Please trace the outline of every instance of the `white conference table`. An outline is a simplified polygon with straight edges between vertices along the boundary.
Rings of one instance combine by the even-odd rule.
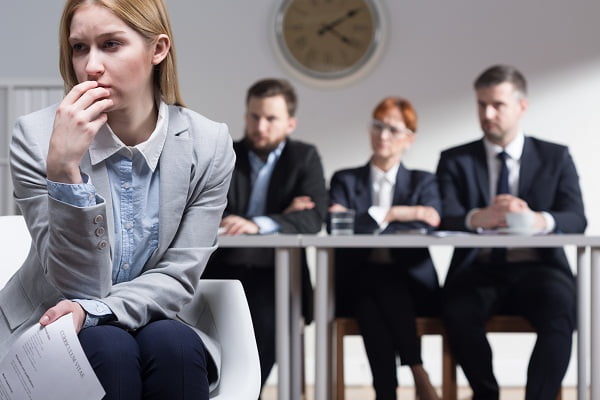
[[[273,248],[275,252],[275,291],[276,345],[276,360],[278,367],[278,400],[299,400],[301,391],[301,368],[302,364],[301,343],[301,270],[300,253],[303,249],[301,245],[301,235],[242,235],[240,236],[218,236],[219,247],[223,248],[240,247]]]
[[[364,235],[336,236],[302,235],[301,242],[303,247],[315,246],[317,253],[315,304],[316,343],[315,400],[331,400],[331,327],[334,316],[333,259],[333,248],[373,248],[449,246],[464,248],[474,247],[552,247],[573,246],[577,247],[577,304],[578,324],[577,328],[578,340],[578,400],[587,399],[587,364],[588,324],[591,320],[591,361],[590,365],[591,387],[591,400],[600,400],[600,381],[596,375],[600,373],[600,236],[571,235],[573,234],[532,236],[464,234],[441,237],[429,235]],[[588,309],[586,300],[591,288],[591,307]],[[588,253],[591,258],[591,275],[588,266]]]

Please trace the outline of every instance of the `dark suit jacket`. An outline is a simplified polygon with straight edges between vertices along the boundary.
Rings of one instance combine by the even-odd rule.
[[[356,211],[354,233],[373,234],[378,228],[377,222],[369,215],[368,210],[373,204],[371,197],[371,187],[370,164],[361,167],[337,171],[332,178],[330,188],[330,203],[336,203]],[[435,175],[424,171],[408,170],[401,164],[398,170],[392,204],[412,206],[417,205],[425,205],[434,207],[440,213],[441,205]],[[438,278],[428,250],[424,249],[391,249],[391,256],[400,268],[406,268],[409,276],[427,290],[434,292],[439,288]],[[360,286],[360,282],[351,283],[355,268],[364,268],[370,253],[371,249],[337,249],[336,254],[336,265],[340,266],[336,271],[337,298],[339,315],[346,313],[344,303],[348,303],[351,295],[344,292],[350,291],[352,286]],[[391,222],[382,234],[393,234],[403,230],[420,228],[431,229],[429,225],[420,221],[409,222]]]
[[[316,148],[310,144],[288,139],[279,159],[274,168],[268,189],[266,214],[280,225],[280,233],[316,233],[320,231],[326,214],[328,198],[321,161]],[[237,157],[228,194],[228,203],[223,216],[234,214],[245,217],[251,192],[251,169],[248,157],[248,147],[244,139],[234,143],[234,149]],[[273,268],[274,262],[274,250],[269,248],[219,248],[213,255],[209,263],[212,268],[219,264],[243,264]],[[294,197],[309,195],[316,205],[313,209],[283,214],[284,209],[288,207]],[[305,261],[304,259],[303,277],[304,301],[310,303],[312,299],[312,290]],[[305,316],[308,322],[312,319],[311,306],[305,303]]]
[[[556,221],[555,233],[583,233],[587,225],[576,169],[567,147],[526,136],[521,160],[518,197],[526,201],[533,211],[544,211],[550,213]],[[437,171],[438,181],[442,198],[442,229],[451,230],[466,230],[465,218],[470,209],[486,207],[490,204],[489,179],[485,149],[482,139],[464,145],[458,146],[442,152]],[[477,256],[479,249],[457,249],[454,253],[446,281],[447,284],[454,275],[471,265]],[[561,269],[566,273],[573,276],[562,248],[537,249],[543,262]]]

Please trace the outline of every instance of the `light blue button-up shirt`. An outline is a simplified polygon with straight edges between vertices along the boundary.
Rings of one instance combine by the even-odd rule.
[[[168,122],[168,106],[161,101],[156,126],[148,140],[133,147],[127,146],[118,138],[107,124],[101,128],[89,149],[92,166],[105,161],[109,177],[114,218],[114,239],[112,277],[113,284],[129,281],[140,275],[145,264],[158,245],[159,221],[159,159],[163,149],[167,134]],[[65,184],[48,181],[48,192],[51,197],[77,207],[89,207],[97,204],[95,187],[86,175],[82,173],[84,184]],[[77,302],[81,304],[88,314],[100,317],[110,316],[112,312],[104,303],[94,300],[78,299]],[[98,320],[90,322],[94,325]]]
[[[274,220],[266,216],[266,206],[268,189],[273,171],[276,164],[280,157],[286,142],[284,141],[272,151],[269,154],[265,162],[252,151],[248,151],[249,162],[251,169],[251,185],[252,189],[247,209],[246,216],[251,218],[255,224],[259,227],[259,234],[266,234],[275,233],[279,231],[280,227]]]

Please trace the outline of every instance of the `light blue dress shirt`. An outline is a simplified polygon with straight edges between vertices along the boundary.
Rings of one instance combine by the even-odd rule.
[[[148,140],[133,147],[127,146],[118,138],[107,124],[101,128],[89,149],[92,166],[102,162],[106,163],[110,184],[114,218],[114,237],[112,281],[114,285],[131,280],[140,275],[145,264],[158,245],[159,229],[159,159],[166,139],[168,124],[168,106],[161,101],[156,126]],[[96,190],[88,176],[82,173],[83,184],[66,184],[48,181],[48,192],[51,197],[76,207],[89,207],[97,204],[97,197],[102,203],[104,199],[96,196]],[[97,300],[75,299],[88,313],[84,327],[95,325],[99,322],[111,319],[112,313],[108,306]]]
[[[276,164],[280,157],[286,142],[284,141],[268,154],[267,161],[264,161],[253,152],[249,150],[248,155],[251,171],[251,185],[252,189],[249,200],[246,216],[252,219],[255,224],[259,227],[259,234],[266,234],[275,233],[279,231],[280,227],[273,219],[266,216],[266,206],[268,189],[273,171]]]

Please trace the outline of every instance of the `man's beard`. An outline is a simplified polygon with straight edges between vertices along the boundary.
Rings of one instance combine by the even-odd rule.
[[[264,146],[260,147],[256,147],[253,141],[249,137],[247,131],[245,135],[246,137],[246,141],[248,148],[256,154],[259,158],[266,159],[270,153],[278,147],[285,139],[283,139],[274,143],[268,143]]]

